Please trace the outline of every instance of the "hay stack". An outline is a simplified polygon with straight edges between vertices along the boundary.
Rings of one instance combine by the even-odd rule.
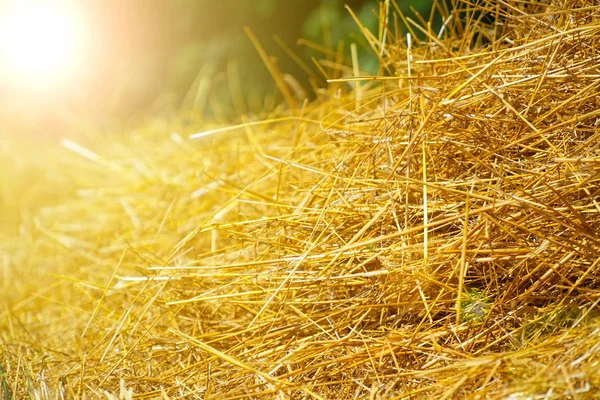
[[[305,107],[229,128],[205,132],[189,142],[159,123],[101,145],[63,141],[65,150],[45,185],[66,181],[57,188],[76,187],[59,205],[43,208],[22,222],[21,234],[3,243],[1,260],[0,359],[4,374],[0,391],[7,398],[278,398],[383,398],[593,398],[600,390],[599,368],[600,196],[600,70],[600,7],[591,1],[558,0],[541,3],[504,0],[475,5],[465,2],[450,10],[436,6],[446,23],[439,34],[397,13],[392,3],[383,2],[380,34],[363,33],[383,62],[381,77],[332,79],[329,91]],[[406,22],[413,43],[397,33]]]

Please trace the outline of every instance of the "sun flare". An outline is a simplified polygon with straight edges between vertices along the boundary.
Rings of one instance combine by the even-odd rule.
[[[36,86],[48,84],[68,78],[81,64],[85,40],[85,31],[82,17],[74,2],[61,1],[15,0],[0,4],[0,51],[2,75],[13,85],[24,86]]]

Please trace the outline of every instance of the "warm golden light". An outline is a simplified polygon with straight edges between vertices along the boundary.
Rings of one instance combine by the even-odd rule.
[[[75,2],[59,1],[24,0],[15,0],[0,3],[0,69],[4,79],[17,86],[43,86],[50,85],[67,78],[74,73],[82,61],[86,34],[82,17],[77,8]]]

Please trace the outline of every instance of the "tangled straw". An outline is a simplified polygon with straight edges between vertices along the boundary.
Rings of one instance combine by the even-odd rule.
[[[382,2],[379,34],[358,26],[381,61],[381,76],[364,76],[355,56],[352,65],[343,65],[343,54],[325,54],[318,66],[329,81],[329,90],[294,112],[278,111],[274,117],[192,135],[197,141],[157,134],[163,127],[152,127],[92,149],[69,141],[63,143],[72,153],[50,168],[47,184],[66,189],[60,204],[43,207],[19,223],[21,231],[2,246],[0,333],[3,398],[216,398],[220,399],[471,398],[593,398],[600,390],[598,362],[600,255],[600,129],[599,63],[600,9],[593,1],[560,0],[537,2],[503,0],[475,3],[464,1],[448,8],[441,1],[433,6],[444,22],[441,32],[403,15],[393,2]]]

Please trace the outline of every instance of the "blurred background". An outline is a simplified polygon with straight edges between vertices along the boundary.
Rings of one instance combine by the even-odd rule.
[[[288,78],[286,83],[298,98],[315,96],[313,88],[326,86],[325,78],[312,59],[335,61],[337,50],[346,57],[345,64],[349,65],[350,43],[356,43],[360,68],[367,73],[377,73],[379,62],[366,43],[358,26],[344,6],[349,5],[363,25],[377,35],[379,0],[5,0],[0,0],[0,236],[12,237],[21,224],[43,206],[60,203],[63,196],[78,189],[72,176],[63,176],[69,168],[59,168],[62,162],[59,141],[66,137],[91,148],[119,136],[126,137],[136,130],[152,126],[151,132],[168,135],[174,130],[183,136],[205,128],[207,123],[236,123],[244,115],[268,112],[284,101],[244,27],[249,28],[274,65]],[[416,12],[428,20],[432,0],[396,0],[403,13],[414,17]],[[75,167],[70,172],[85,181],[87,173]],[[353,71],[337,71],[338,75],[350,76]],[[334,70],[328,66],[323,72],[334,74]]]
[[[343,7],[347,3],[364,25],[376,33],[379,4],[377,0],[127,0],[80,1],[72,0],[0,0],[0,135],[23,135],[55,137],[65,130],[85,126],[99,126],[114,121],[126,121],[152,114],[190,112],[200,119],[232,120],[241,113],[268,111],[281,101],[270,74],[243,28],[248,27],[280,70],[291,77],[296,96],[311,95],[313,86],[325,85],[325,81],[312,60],[328,57],[317,48],[341,48],[349,56],[350,42],[357,43],[361,69],[377,72],[377,60],[371,53],[350,13]],[[431,0],[397,0],[398,4],[408,16],[417,12],[428,19]]]

